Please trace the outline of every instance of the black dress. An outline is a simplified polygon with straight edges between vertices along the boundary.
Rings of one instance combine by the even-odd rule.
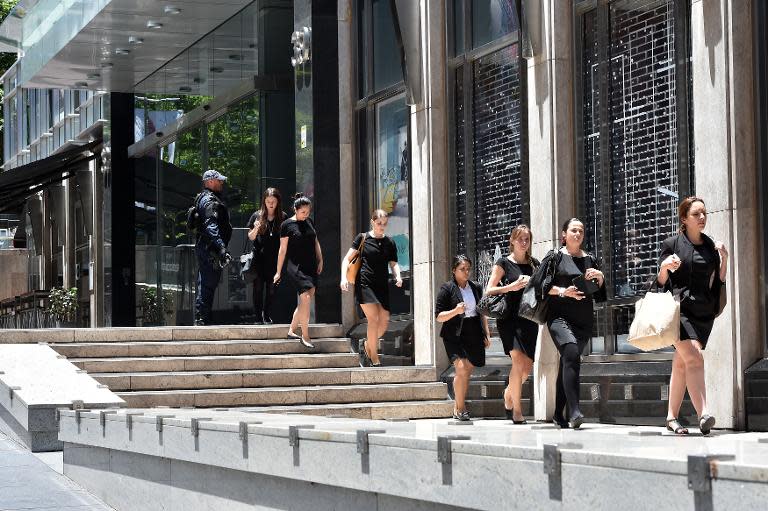
[[[287,219],[281,224],[280,238],[288,237],[288,244],[285,264],[287,276],[299,294],[303,293],[317,286],[318,277],[315,245],[317,237],[316,232],[310,220],[300,221],[293,219]]]
[[[398,262],[396,245],[390,237],[375,238],[367,234],[362,252],[361,267],[355,285],[355,296],[359,304],[380,304],[385,310],[389,311],[390,307],[388,283],[389,279],[389,262]],[[351,248],[358,251],[364,233],[359,233],[352,243]]]
[[[676,271],[669,274],[669,280],[664,287],[680,298],[680,340],[698,340],[704,349],[708,341],[718,309],[720,289],[724,284],[719,280],[719,256],[711,238],[703,235],[703,243],[695,246],[684,233],[667,239],[662,244],[659,263],[675,252],[681,258],[681,265]]]
[[[272,221],[266,220],[267,224],[266,231],[262,234],[258,234],[252,242],[253,246],[254,260],[259,276],[270,279],[270,281],[276,272],[278,252],[279,252],[281,227],[281,219],[285,218],[285,213],[279,212]],[[248,230],[253,228],[260,217],[260,212],[256,211],[250,218],[247,225]]]
[[[523,289],[506,293],[509,308],[512,312],[505,318],[497,320],[497,326],[504,350],[508,355],[511,350],[519,350],[532,360],[535,354],[538,332],[538,325],[532,321],[519,317],[517,313],[522,295]],[[533,275],[533,268],[531,264],[516,264],[507,257],[503,257],[496,261],[495,265],[500,267],[504,270],[503,282],[508,283],[514,282],[522,275]]]
[[[556,345],[560,348],[569,343],[576,343],[581,352],[591,337],[593,324],[593,305],[595,296],[587,296],[581,300],[553,295],[549,299],[549,307],[547,315],[547,323],[551,336]],[[561,252],[561,258],[551,285],[566,288],[572,286],[574,278],[584,274],[588,268],[600,269],[591,255],[576,257]]]

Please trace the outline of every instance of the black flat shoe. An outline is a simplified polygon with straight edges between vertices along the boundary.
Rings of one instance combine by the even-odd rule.
[[[579,429],[581,425],[582,425],[584,420],[584,416],[580,413],[571,418],[568,422],[569,427],[573,429]]]
[[[513,424],[518,425],[523,425],[527,424],[527,419],[517,420],[512,419]]]
[[[699,427],[702,435],[709,435],[710,432],[716,421],[714,417],[708,414],[705,414],[699,418]]]
[[[569,427],[569,423],[565,419],[562,414],[556,413],[553,416],[553,422],[556,427],[560,429],[568,429]]]
[[[673,418],[666,421],[666,429],[678,435],[685,435],[689,434],[689,430],[681,424],[681,423],[677,418]]]

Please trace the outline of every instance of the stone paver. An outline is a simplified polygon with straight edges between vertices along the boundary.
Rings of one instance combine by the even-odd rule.
[[[59,466],[52,452],[42,459],[0,433],[0,511],[14,511],[18,510],[31,511],[39,510],[108,511],[112,510],[69,479],[56,471],[48,465]],[[62,453],[56,453],[60,459]]]

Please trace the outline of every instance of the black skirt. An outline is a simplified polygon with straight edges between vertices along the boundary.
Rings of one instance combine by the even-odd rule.
[[[355,283],[355,297],[358,304],[380,304],[385,310],[390,311],[389,291],[386,286],[372,286],[359,283]]]
[[[318,278],[317,273],[310,273],[302,271],[298,266],[290,261],[287,261],[286,274],[291,283],[296,289],[298,294],[301,294],[317,286]]]
[[[581,351],[591,338],[591,331],[564,318],[556,317],[549,320],[547,323],[553,341],[558,348],[562,348],[567,344],[572,343],[576,343]]]
[[[461,336],[457,338],[443,338],[445,349],[448,357],[452,364],[456,359],[466,359],[476,367],[483,367],[485,364],[485,351],[484,340],[485,336],[480,316],[470,317],[463,320]]]
[[[534,359],[538,334],[538,325],[534,322],[515,316],[502,320],[497,320],[497,326],[505,354],[509,354],[513,350],[518,350],[525,354],[529,359]]]

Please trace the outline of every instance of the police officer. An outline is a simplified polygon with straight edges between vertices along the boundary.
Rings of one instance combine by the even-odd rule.
[[[232,233],[228,209],[221,196],[224,184],[227,178],[216,170],[207,170],[203,175],[202,179],[204,188],[195,201],[195,209],[198,221],[195,251],[198,263],[197,290],[195,308],[195,325],[205,325],[210,323],[210,317],[215,291],[221,277],[222,270],[233,259],[226,249]]]

